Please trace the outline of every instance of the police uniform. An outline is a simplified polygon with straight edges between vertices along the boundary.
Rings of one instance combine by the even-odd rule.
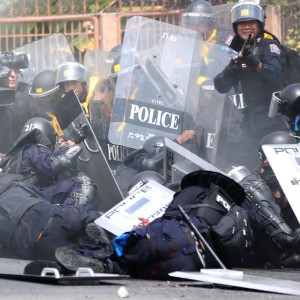
[[[79,238],[84,232],[86,225],[94,221],[98,216],[97,212],[89,205],[74,205],[72,199],[66,198],[64,202],[60,205],[50,203],[37,192],[36,188],[23,179],[21,175],[1,174],[0,180],[1,184],[0,199],[0,221],[1,225],[0,232],[1,256],[33,260],[33,259],[54,260],[54,252],[57,247],[64,246],[70,246],[75,247],[79,245]]]
[[[157,278],[164,279],[168,277],[168,273],[175,271],[199,271],[203,266],[197,252],[195,242],[190,233],[189,225],[181,219],[181,214],[177,208],[177,204],[188,205],[200,203],[205,199],[207,191],[205,188],[195,186],[188,189],[184,189],[181,193],[175,195],[172,204],[169,205],[163,217],[158,218],[145,227],[141,228],[137,228],[114,239],[114,244],[118,260],[116,261],[127,266],[127,272],[132,276],[142,278]],[[208,224],[203,220],[196,217],[191,217],[194,224],[204,237],[211,243]],[[206,267],[218,267],[208,250],[205,255],[202,252],[203,257]]]
[[[3,172],[11,174],[20,174],[31,180],[32,183],[39,189],[39,193],[49,201],[53,203],[62,203],[66,196],[70,196],[73,195],[73,203],[75,204],[76,195],[80,195],[82,188],[82,182],[76,177],[66,179],[59,181],[57,179],[58,174],[55,174],[53,167],[54,158],[65,152],[69,148],[65,147],[58,147],[54,152],[48,147],[41,144],[34,144],[28,143],[22,148],[15,152],[13,152],[11,157],[3,167]],[[16,145],[18,145],[17,141]]]
[[[258,35],[255,39],[256,45],[259,49],[259,57],[263,67],[261,73],[257,72],[254,68],[241,66],[236,72],[235,76],[228,76],[224,71],[216,76],[214,79],[215,88],[221,93],[226,93],[233,87],[237,89],[240,82],[246,107],[243,111],[244,114],[242,126],[242,134],[238,149],[235,153],[235,165],[244,165],[253,171],[260,161],[257,155],[258,144],[261,138],[272,131],[283,130],[287,130],[283,121],[279,116],[272,118],[268,118],[268,112],[271,98],[274,91],[280,90],[282,82],[282,72],[284,61],[284,57],[278,40],[271,34],[265,32],[261,35]],[[239,53],[244,42],[236,34],[230,46]],[[231,60],[230,65],[234,63]],[[243,64],[242,60],[239,64]]]

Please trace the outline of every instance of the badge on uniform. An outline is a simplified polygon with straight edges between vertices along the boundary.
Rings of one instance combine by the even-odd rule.
[[[270,49],[271,53],[277,53],[279,56],[281,52],[279,48],[276,44],[270,44]]]

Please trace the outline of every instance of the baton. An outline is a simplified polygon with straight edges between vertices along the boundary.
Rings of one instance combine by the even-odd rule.
[[[203,236],[193,223],[190,218],[179,204],[178,207],[178,208],[186,222],[187,222],[191,229],[197,237],[199,239],[200,239],[210,252],[216,260],[222,269],[227,269],[225,266],[214,251],[213,250],[204,238]]]

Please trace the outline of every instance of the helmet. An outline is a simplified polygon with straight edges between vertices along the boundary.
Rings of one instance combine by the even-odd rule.
[[[30,87],[29,93],[32,97],[37,98],[39,98],[47,96],[51,94],[54,94],[59,88],[55,83],[55,72],[51,70],[43,70],[34,77],[31,88]]]
[[[119,45],[114,46],[110,51],[111,54],[116,54],[114,53],[120,54],[122,53],[122,49],[123,45],[121,44],[117,44]]]
[[[119,73],[120,69],[120,62],[121,56],[120,54],[115,57],[111,66],[111,74],[113,75],[117,75]]]
[[[129,191],[136,185],[140,182],[147,182],[150,180],[154,181],[162,185],[164,185],[166,184],[166,180],[158,173],[154,171],[147,170],[139,173],[134,176],[131,181],[128,188]]]
[[[227,175],[238,183],[242,181],[245,177],[251,174],[249,170],[244,166],[224,166],[223,168],[222,166],[222,171],[226,173],[226,175]]]
[[[181,16],[181,25],[184,27],[188,28],[193,29],[203,34],[210,33],[211,29],[213,29],[213,28],[215,24],[215,18],[214,9],[212,5],[206,1],[202,0],[199,0],[192,2]]]
[[[37,128],[38,129],[44,133],[48,138],[50,141],[52,145],[54,145],[56,141],[56,133],[50,121],[40,117],[36,117],[31,119],[26,122],[22,129],[21,135],[22,135],[31,131]]]
[[[84,83],[88,82],[87,81],[87,72],[85,67],[79,63],[75,62],[66,62],[59,65],[56,70],[56,74],[55,83],[56,85],[60,85],[62,83],[70,81],[78,81]]]
[[[164,137],[160,136],[153,136],[145,141],[142,147],[145,150],[149,153],[151,153],[155,151],[156,153],[160,152],[160,151],[164,146]]]
[[[258,21],[262,29],[264,26],[264,18],[265,20],[264,12],[263,8],[257,3],[253,1],[242,1],[233,6],[231,10],[231,21],[233,25],[234,32],[236,32],[236,24],[240,22],[251,21],[255,20]]]
[[[296,115],[300,113],[300,83],[294,83],[284,88],[279,94],[280,99],[283,101],[283,105],[281,107],[280,112],[284,115],[288,116],[289,117],[293,115]]]
[[[126,54],[117,53],[113,61],[111,68],[111,76],[113,77],[128,73],[129,72],[134,70],[135,65],[136,63],[134,53],[124,53]]]
[[[245,194],[244,190],[241,185],[237,183],[234,179],[230,178],[230,177],[218,172],[199,170],[200,171],[195,171],[188,174],[183,177],[181,183],[181,190],[191,186],[209,187],[211,183],[215,184],[225,191],[231,198],[235,203],[239,204],[243,202],[245,198]]]
[[[293,130],[297,135],[299,131],[300,111],[300,83],[295,83],[286,87],[281,91],[275,92],[273,93],[269,110],[268,116],[273,117],[279,113],[287,117],[288,117],[288,122],[290,126],[290,130]]]
[[[266,160],[267,158],[264,153],[262,147],[263,145],[274,144],[294,144],[296,143],[296,139],[286,131],[276,131],[269,134],[262,138],[259,144],[259,156],[262,161]]]

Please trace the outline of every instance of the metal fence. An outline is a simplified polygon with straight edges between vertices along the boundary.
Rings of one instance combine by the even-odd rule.
[[[101,30],[101,17],[104,14],[116,14],[118,22],[116,33],[117,36],[116,41],[122,41],[122,35],[127,19],[135,15],[139,15],[178,25],[180,15],[190,3],[188,0],[169,1],[163,0],[154,1],[148,0],[127,0],[109,1],[101,7],[97,0],[58,0],[54,1],[48,0],[25,0],[21,1],[15,0],[2,0],[0,10],[0,51],[5,51],[14,49],[53,33],[59,32],[67,36],[70,43],[78,60],[81,61],[86,50],[102,49],[102,41],[107,30]],[[289,5],[282,8],[282,42],[300,51],[300,43],[299,39],[300,31],[300,1],[289,1]],[[216,5],[226,3],[230,1],[218,0],[211,0],[211,4]]]

